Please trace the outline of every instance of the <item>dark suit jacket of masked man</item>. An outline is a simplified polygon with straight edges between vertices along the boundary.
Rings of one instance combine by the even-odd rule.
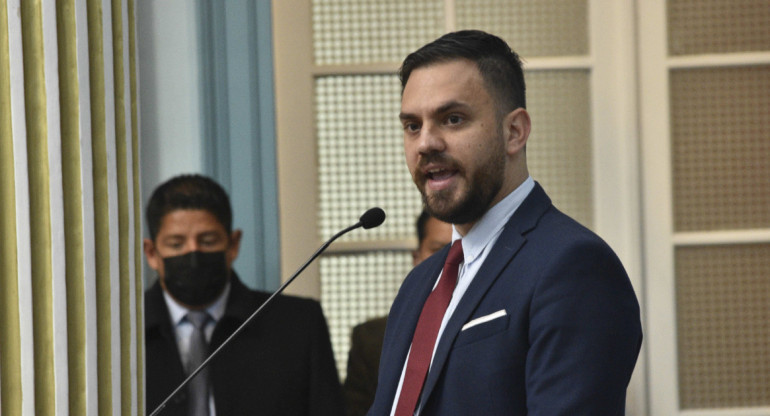
[[[279,296],[209,363],[217,416],[246,415],[337,416],[343,414],[343,402],[326,323],[319,304],[314,300],[288,296]],[[146,399],[148,415],[186,378],[161,286],[157,282],[145,293]],[[268,293],[251,290],[244,286],[233,271],[230,281],[231,285],[224,316],[217,322],[210,344],[210,352],[214,350],[269,297]],[[161,416],[185,415],[186,393],[183,389],[167,406]]]

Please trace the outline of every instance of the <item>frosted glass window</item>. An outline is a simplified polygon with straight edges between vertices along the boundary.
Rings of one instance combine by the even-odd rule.
[[[667,4],[668,29],[668,45],[670,55],[677,55],[763,51],[770,51],[770,3],[766,0],[669,0]]]
[[[322,77],[316,80],[320,215],[320,231],[322,239],[327,239],[339,230],[356,222],[363,211],[373,206],[381,206],[387,214],[386,222],[380,227],[363,232],[351,233],[342,238],[348,240],[389,240],[414,238],[414,219],[421,209],[422,204],[419,192],[413,183],[406,164],[403,147],[403,134],[398,116],[400,109],[400,83],[395,75],[353,75]]]
[[[412,268],[411,252],[406,251],[376,251],[363,254],[351,255],[336,255],[323,257],[320,264],[322,277],[321,300],[330,331],[334,353],[341,379],[346,378],[346,367],[350,343],[350,336],[352,327],[367,320],[387,315],[393,300],[403,280]]]
[[[702,231],[740,229],[770,228],[770,122],[770,66],[673,70],[670,77],[672,134],[674,221],[676,231]]]
[[[440,36],[444,29],[443,0],[387,0],[313,0],[313,35],[315,62],[319,65],[363,64],[385,62],[401,62],[406,55],[426,43]]]
[[[527,105],[532,121],[532,130],[527,145],[527,156],[530,173],[537,181],[541,183],[557,207],[583,224],[589,227],[593,225],[592,147],[590,120],[590,74],[587,70],[532,71],[526,73],[527,91]]]
[[[456,0],[457,13],[456,17],[458,29],[480,29],[496,35],[506,40],[512,48],[523,57],[587,55],[589,51],[588,31],[588,0]]]
[[[770,306],[770,244],[745,244],[747,245],[690,247],[677,248],[675,253],[676,271],[677,324],[679,357],[680,404],[683,409],[754,406],[770,406]]]

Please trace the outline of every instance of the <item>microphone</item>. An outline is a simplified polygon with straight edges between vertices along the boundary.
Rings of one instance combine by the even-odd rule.
[[[374,228],[380,225],[384,222],[386,216],[384,211],[378,207],[374,207],[366,211],[360,218],[359,222],[364,229],[369,229]]]
[[[179,392],[227,345],[278,295],[303,271],[334,241],[341,236],[357,228],[371,229],[381,225],[384,221],[386,216],[384,211],[378,207],[374,207],[369,209],[361,215],[358,222],[338,232],[317,249],[305,263],[261,305],[255,310],[249,318],[245,321],[214,351],[172,392],[167,397],[149,416],[156,416],[162,411],[170,400]]]

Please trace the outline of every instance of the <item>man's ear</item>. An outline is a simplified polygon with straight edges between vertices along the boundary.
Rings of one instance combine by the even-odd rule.
[[[230,235],[230,240],[226,255],[227,255],[228,266],[231,266],[233,261],[236,259],[239,253],[241,239],[242,235],[242,231],[239,229],[237,229],[232,231]]]
[[[531,121],[528,112],[523,108],[519,107],[505,116],[504,123],[504,131],[506,139],[506,147],[508,155],[512,155],[517,153],[525,148],[531,128]]]
[[[146,237],[143,241],[143,251],[147,260],[148,265],[154,270],[158,272],[162,260],[156,249],[153,241]]]

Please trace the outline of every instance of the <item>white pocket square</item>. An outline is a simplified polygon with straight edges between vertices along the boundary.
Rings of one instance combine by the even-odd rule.
[[[490,321],[507,315],[507,312],[504,310],[500,310],[491,314],[474,319],[466,323],[460,330],[463,331],[470,328],[480,324],[485,323]]]

